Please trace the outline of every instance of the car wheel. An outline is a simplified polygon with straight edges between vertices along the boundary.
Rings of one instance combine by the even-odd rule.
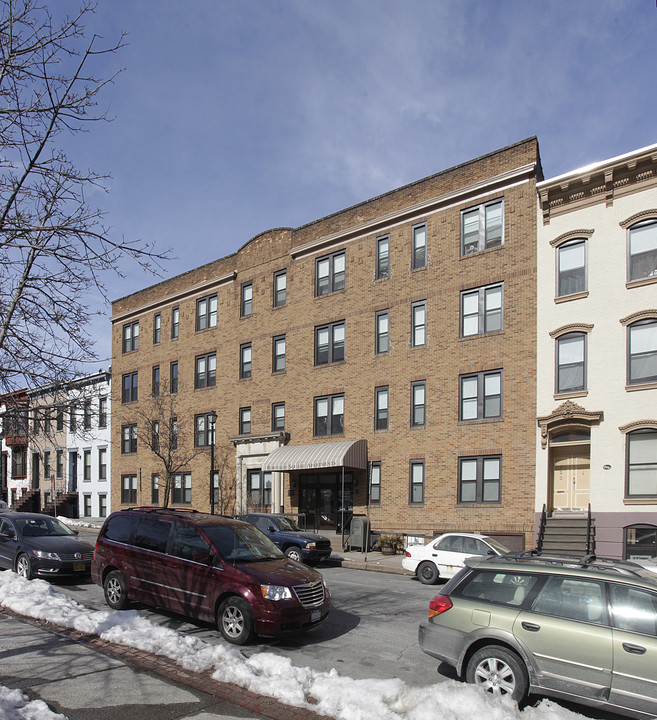
[[[28,580],[31,580],[34,576],[31,562],[28,556],[24,552],[18,556],[16,563],[16,572],[19,576],[23,577]]]
[[[437,567],[434,563],[427,561],[420,563],[416,571],[418,579],[424,584],[432,585],[437,583],[440,575]]]
[[[491,694],[499,696],[510,696],[513,701],[520,702],[525,698],[528,688],[528,678],[525,665],[519,656],[503,647],[494,645],[490,645],[480,649],[474,653],[467,664],[466,677],[468,682],[478,685]]]
[[[249,604],[244,598],[236,596],[231,596],[223,602],[219,608],[217,615],[217,625],[223,637],[232,644],[243,645],[249,642],[255,635],[254,630],[253,615]]]
[[[103,584],[106,603],[114,610],[124,610],[128,605],[128,597],[126,584],[122,574],[118,570],[113,570],[106,577]]]
[[[302,563],[302,554],[300,549],[296,546],[291,546],[285,549],[285,555],[291,559]]]

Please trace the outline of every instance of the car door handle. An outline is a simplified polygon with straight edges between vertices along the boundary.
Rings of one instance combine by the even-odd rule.
[[[640,655],[645,654],[646,650],[645,647],[632,644],[628,643],[622,643],[622,646],[625,651],[631,654],[635,654]]]
[[[536,632],[540,630],[540,625],[524,621],[520,623],[524,629],[531,632]]]

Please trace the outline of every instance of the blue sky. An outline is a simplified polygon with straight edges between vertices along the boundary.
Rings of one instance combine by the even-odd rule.
[[[278,226],[296,227],[386,191],[536,134],[546,178],[656,142],[657,9],[655,0],[185,0],[101,0],[88,28],[112,42],[125,30],[128,44],[116,57],[103,59],[98,72],[126,68],[103,96],[115,120],[74,139],[67,150],[78,163],[112,175],[107,190],[91,199],[104,209],[113,234],[155,242],[160,249],[171,248],[175,259],[165,265],[163,277],[172,276],[235,251],[257,233]],[[126,264],[124,279],[106,278],[113,300],[154,283],[158,279]],[[99,367],[109,366],[110,326],[107,319],[97,326]],[[64,0],[63,6],[75,10],[77,2]]]

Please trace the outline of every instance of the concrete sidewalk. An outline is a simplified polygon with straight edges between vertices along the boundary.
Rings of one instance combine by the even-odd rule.
[[[19,616],[3,608],[0,612],[0,684],[11,689],[19,689],[32,700],[43,700],[52,711],[63,714],[70,720],[217,720],[252,720],[264,718],[276,720],[329,720],[309,710],[287,706],[269,697],[255,694],[238,686],[213,680],[210,673],[196,673],[185,670],[169,659],[132,648],[105,642],[97,637],[58,627],[48,623]]]
[[[400,574],[412,576],[413,573],[402,568],[402,560],[404,556],[403,552],[392,555],[385,555],[380,552],[375,551],[371,551],[367,553],[352,551],[345,551],[347,552],[335,553],[326,561],[326,564],[341,565],[342,567],[363,570],[396,574]],[[321,571],[321,563],[317,568]]]

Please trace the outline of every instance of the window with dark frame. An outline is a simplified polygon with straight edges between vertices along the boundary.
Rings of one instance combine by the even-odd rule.
[[[250,316],[253,311],[253,281],[242,283],[241,289],[240,315],[243,317]]]
[[[640,497],[657,498],[657,428],[641,428],[626,434],[626,498]]]
[[[136,402],[138,399],[138,373],[136,372],[124,374],[122,377],[122,403]]]
[[[180,320],[180,310],[177,305],[176,307],[172,308],[171,321],[171,338],[175,339],[179,337]]]
[[[409,496],[409,500],[410,504],[420,504],[424,503],[425,484],[425,461],[421,459],[415,459],[410,461]]]
[[[98,414],[98,428],[105,428],[107,425],[107,412],[108,402],[107,397],[99,397]]]
[[[340,251],[316,260],[316,277],[315,292],[316,296],[321,296],[345,289],[346,267],[346,255],[345,251]]]
[[[502,246],[504,242],[504,209],[502,200],[495,200],[461,212],[461,255],[465,256],[488,249]]]
[[[123,352],[124,354],[138,349],[139,335],[139,320],[125,325],[123,327]]]
[[[420,427],[426,424],[426,381],[416,381],[411,384],[411,427]]]
[[[555,393],[563,393],[582,391],[586,389],[586,333],[575,332],[562,335],[556,339],[556,374]]]
[[[500,418],[502,414],[502,370],[494,370],[460,376],[460,421],[480,420],[494,418]]]
[[[43,463],[44,473],[44,480],[50,480],[51,470],[51,450],[45,450],[43,455],[44,459]]]
[[[191,473],[187,472],[174,474],[172,488],[172,504],[191,504],[192,496],[192,478]]]
[[[91,400],[85,400],[83,404],[83,425],[84,429],[91,429],[92,424]]]
[[[246,435],[251,433],[251,407],[244,407],[239,409],[239,435]]]
[[[315,365],[321,365],[344,361],[345,357],[345,321],[340,321],[315,328]]]
[[[648,318],[636,322],[628,326],[628,361],[627,366],[628,378],[628,385],[657,382],[657,318]]]
[[[195,447],[209,447],[212,443],[212,435],[214,427],[213,419],[214,415],[211,413],[195,414],[194,421],[194,426],[195,430],[194,439],[194,443]]]
[[[176,450],[178,447],[178,422],[177,417],[172,417],[169,422],[169,440],[170,446],[172,450]]]
[[[371,466],[369,492],[369,500],[370,504],[381,504],[381,462],[372,462]]]
[[[57,449],[56,454],[56,479],[63,479],[64,469],[64,451],[61,449]]]
[[[171,394],[176,394],[178,391],[178,361],[171,361],[170,364],[170,372],[169,389]]]
[[[56,429],[59,433],[59,431],[63,431],[64,427],[64,410],[62,406],[58,406],[56,409]],[[135,395],[136,397],[136,392]]]
[[[240,346],[240,379],[247,379],[252,377],[252,343],[245,343]]]
[[[137,476],[133,474],[121,476],[121,504],[136,504],[137,500]]]
[[[156,420],[152,420],[151,425],[151,450],[155,453],[159,453],[160,449],[160,423]]]
[[[201,389],[216,386],[216,354],[215,352],[195,357],[195,389]]]
[[[425,346],[426,342],[426,301],[420,301],[412,304],[412,328],[411,343],[413,347]]]
[[[283,402],[272,404],[272,431],[280,431],[285,429],[285,403]]]
[[[122,439],[121,454],[132,454],[137,452],[137,424],[127,424],[122,426]]]
[[[272,372],[282,372],[286,370],[286,335],[281,335],[279,336],[275,336],[272,341]]]
[[[87,482],[91,482],[91,474],[92,470],[91,457],[91,450],[83,450],[83,481]]]
[[[412,227],[412,269],[417,269],[426,267],[427,263],[427,227],[426,223]]]
[[[286,304],[287,286],[287,275],[286,270],[280,270],[274,273],[273,290],[273,308],[281,307]]]
[[[107,448],[98,448],[98,477],[100,481],[107,481]]]
[[[499,503],[501,498],[501,466],[502,460],[501,456],[476,456],[459,458],[459,477],[458,500],[459,504],[476,503]]]
[[[216,327],[217,323],[217,294],[213,294],[205,297],[199,298],[196,303],[196,330],[201,331],[210,328]]]
[[[375,320],[375,350],[376,354],[381,354],[389,352],[389,310],[384,310],[376,313]]]
[[[557,297],[562,297],[573,294],[587,291],[587,241],[584,237],[561,244],[556,248],[557,258]]]
[[[161,341],[161,313],[154,313],[153,324],[153,344],[159,344]]]
[[[503,283],[481,287],[461,292],[461,337],[467,337],[496,332],[503,330]]]
[[[628,229],[628,281],[632,281],[647,278],[657,278],[657,219],[653,218],[636,224]]]
[[[375,388],[375,430],[388,430],[389,412],[389,386],[383,386]]]
[[[340,435],[344,434],[344,394],[338,394],[329,396],[317,397],[314,400],[314,436]]]
[[[152,474],[151,479],[151,505],[159,505],[159,482],[160,478],[158,474]]]
[[[388,278],[390,274],[390,257],[389,253],[390,247],[390,240],[389,235],[377,238],[376,271],[376,279]]]
[[[157,365],[152,367],[152,395],[157,397],[160,393],[160,367],[161,366]]]

